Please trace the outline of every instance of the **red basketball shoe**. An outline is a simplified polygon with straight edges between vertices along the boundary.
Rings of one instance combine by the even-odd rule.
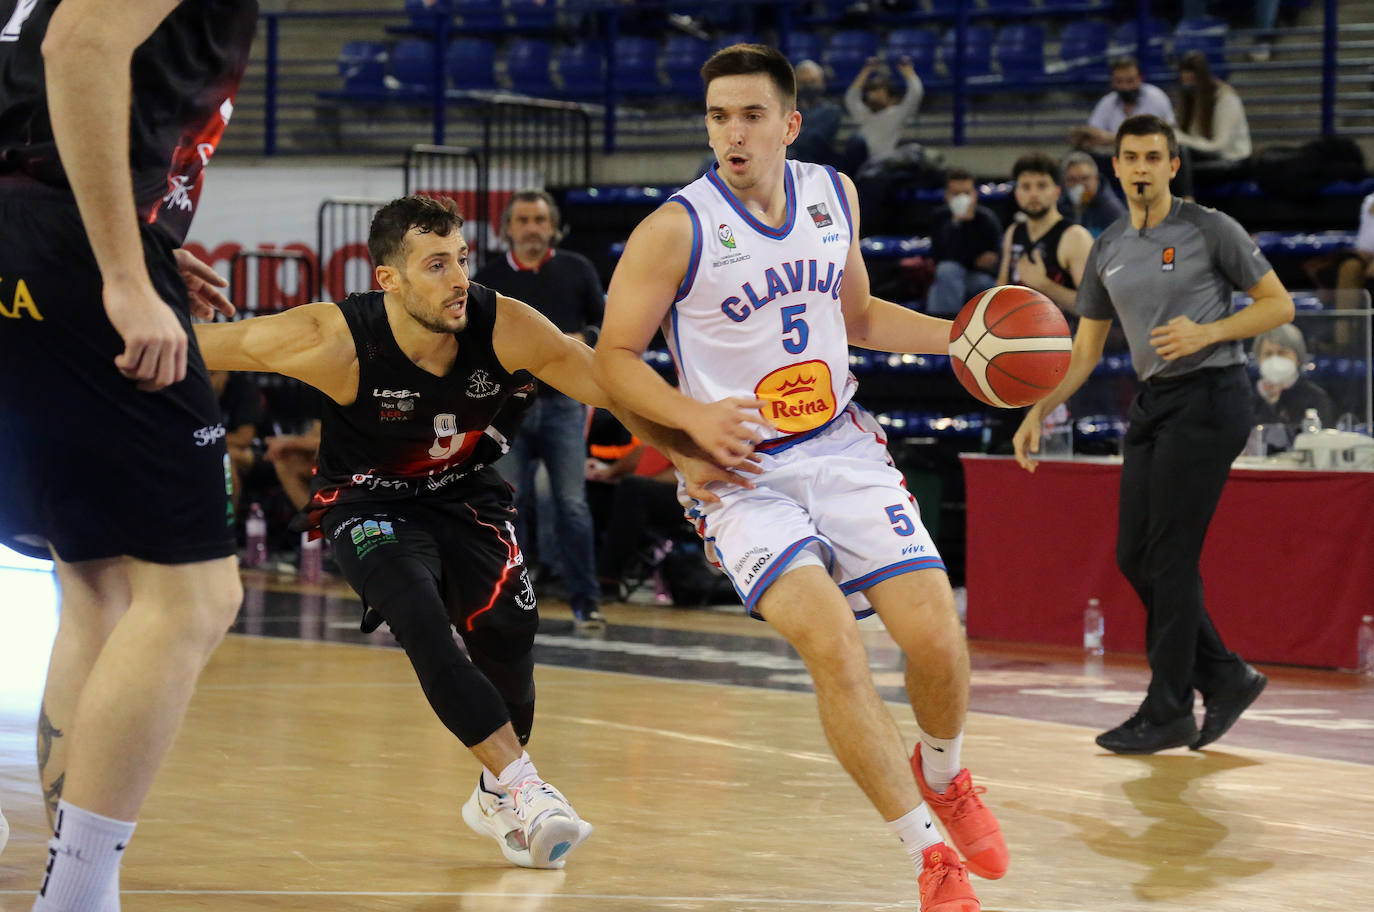
[[[1009,858],[1008,851],[997,820],[979,797],[986,789],[972,786],[968,769],[962,769],[943,794],[935,793],[924,779],[919,744],[911,759],[911,765],[924,800],[940,820],[950,840],[964,856],[969,870],[985,879],[999,879],[1006,873]]]
[[[920,907],[921,912],[980,912],[981,906],[970,884],[967,870],[954,850],[943,842],[922,850],[923,869],[918,878]]]

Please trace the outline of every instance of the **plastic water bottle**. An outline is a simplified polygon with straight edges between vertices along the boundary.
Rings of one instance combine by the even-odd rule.
[[[1105,621],[1098,598],[1090,598],[1084,613],[1083,642],[1084,651],[1091,655],[1099,656],[1104,654],[1104,648],[1103,644],[1105,629]]]
[[[245,523],[245,529],[246,551],[242,562],[244,567],[260,567],[265,564],[267,552],[266,543],[267,525],[264,512],[257,502],[251,504]]]
[[[322,539],[318,538],[311,539],[309,532],[302,532],[300,543],[300,554],[298,578],[301,582],[310,583],[318,583],[322,578]]]
[[[1308,408],[1305,413],[1301,427],[1303,433],[1315,433],[1322,430],[1322,423],[1316,408]]]
[[[1362,674],[1374,677],[1374,615],[1364,615],[1361,620],[1357,640],[1357,670]]]

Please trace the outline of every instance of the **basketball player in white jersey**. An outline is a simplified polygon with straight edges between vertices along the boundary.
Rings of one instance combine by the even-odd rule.
[[[924,912],[974,912],[980,907],[968,880],[968,870],[992,879],[1004,875],[1008,854],[995,818],[980,800],[958,758],[968,698],[969,659],[944,566],[886,449],[880,425],[851,399],[857,383],[848,371],[848,344],[895,352],[945,352],[950,324],[871,297],[860,253],[856,196],[851,180],[825,167],[784,159],[800,127],[792,68],[778,51],[759,45],[735,45],[717,52],[702,68],[707,103],[706,126],[719,165],[671,199],[634,230],[612,280],[595,366],[606,391],[645,417],[686,431],[724,466],[756,458],[762,471],[751,489],[715,485],[716,504],[683,497],[689,515],[751,614],[769,622],[798,650],[813,677],[822,723],[833,751],[904,845],[917,870]],[[924,735],[909,764],[897,725],[875,691],[856,619],[876,611],[906,656],[906,690]],[[643,362],[641,355],[660,325],[669,343],[681,383],[676,391]],[[931,824],[934,808],[968,867]]]

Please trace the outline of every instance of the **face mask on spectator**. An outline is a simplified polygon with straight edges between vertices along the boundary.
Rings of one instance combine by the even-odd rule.
[[[1267,383],[1286,389],[1294,384],[1298,376],[1298,369],[1296,364],[1291,358],[1281,355],[1271,355],[1259,361],[1259,369],[1261,377]]]
[[[948,204],[952,214],[957,218],[961,218],[966,215],[973,203],[973,197],[967,193],[962,193],[955,196],[949,200]]]
[[[1117,90],[1118,97],[1123,104],[1132,105],[1138,101],[1140,93],[1140,88],[1134,88],[1132,89],[1123,89]]]
[[[1072,205],[1079,206],[1083,204],[1086,190],[1086,186],[1082,184],[1076,184],[1071,186],[1067,189],[1067,193]]]
[[[797,101],[800,106],[809,107],[813,106],[823,98],[823,92],[820,88],[813,86],[804,86],[797,89]]]

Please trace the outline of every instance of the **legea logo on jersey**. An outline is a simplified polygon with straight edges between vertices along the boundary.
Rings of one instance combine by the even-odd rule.
[[[835,414],[836,402],[828,364],[820,360],[812,360],[780,368],[771,372],[756,385],[755,396],[767,401],[764,411],[780,431],[786,433],[798,433],[815,429],[828,421]]]
[[[734,239],[732,228],[727,224],[720,224],[718,227],[718,238],[725,247],[732,250],[736,248],[736,243]]]

